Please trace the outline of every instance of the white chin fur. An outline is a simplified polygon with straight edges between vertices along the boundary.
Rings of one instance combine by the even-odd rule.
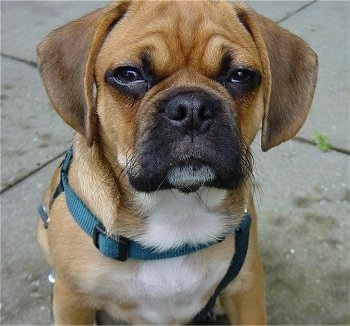
[[[167,179],[168,182],[175,187],[180,187],[178,188],[187,187],[198,185],[199,186],[211,181],[215,180],[215,173],[211,168],[207,166],[203,166],[198,169],[196,169],[189,165],[189,166],[173,168],[168,174]]]
[[[211,242],[225,235],[227,232],[229,222],[227,216],[215,210],[226,196],[227,191],[213,188],[203,187],[196,192],[187,194],[183,193],[178,190],[162,190],[152,193],[136,193],[135,196],[140,208],[141,212],[145,219],[146,225],[144,233],[135,240],[147,247],[152,247],[161,251],[180,246],[187,243],[198,244]]]

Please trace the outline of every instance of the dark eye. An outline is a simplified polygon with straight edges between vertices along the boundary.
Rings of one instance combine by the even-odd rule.
[[[126,67],[119,67],[114,70],[113,78],[114,77],[118,83],[126,85],[129,84],[140,82],[144,82],[144,78],[143,78],[141,73],[137,68],[128,66],[124,66]]]
[[[229,82],[239,84],[244,84],[249,83],[253,81],[256,75],[255,72],[252,71],[248,69],[237,69],[233,71],[229,78]]]
[[[122,66],[107,71],[105,77],[105,81],[116,90],[122,94],[133,98],[138,99],[145,95],[149,88],[149,82],[145,78],[141,70],[135,67],[129,66]]]
[[[238,68],[233,70],[227,79],[222,84],[226,87],[233,97],[237,98],[252,90],[260,84],[261,78],[261,74],[257,71],[246,68]]]

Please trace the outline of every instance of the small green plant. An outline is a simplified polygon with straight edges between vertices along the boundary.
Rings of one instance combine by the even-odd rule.
[[[313,134],[314,139],[316,142],[317,146],[320,150],[324,152],[328,152],[330,149],[330,145],[328,141],[328,136],[325,134],[321,132],[317,131],[316,130]]]

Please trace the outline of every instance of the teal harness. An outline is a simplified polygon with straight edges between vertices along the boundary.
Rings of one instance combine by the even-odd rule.
[[[58,196],[64,192],[67,205],[71,215],[82,229],[91,237],[96,248],[106,257],[120,261],[126,261],[127,259],[144,260],[156,260],[173,258],[190,254],[216,244],[224,240],[224,238],[220,240],[198,245],[186,244],[180,247],[174,248],[164,251],[157,251],[156,249],[142,246],[140,243],[122,236],[113,236],[107,235],[106,229],[103,225],[78,196],[71,187],[68,180],[68,174],[70,163],[73,157],[73,151],[71,147],[67,152],[65,157],[61,165],[60,181],[51,199],[50,206]],[[248,247],[250,224],[251,226],[251,218],[249,214],[245,213],[240,223],[232,232],[235,238],[235,251],[228,269],[225,275],[206,305],[197,315],[193,321],[199,322],[210,313],[215,304],[216,299],[220,293],[238,274],[244,262]],[[39,205],[39,214],[44,223],[44,227],[47,228],[49,223],[49,219],[45,206]]]

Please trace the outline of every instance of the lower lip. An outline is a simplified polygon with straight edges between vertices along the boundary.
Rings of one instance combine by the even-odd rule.
[[[168,173],[167,177],[167,181],[172,185],[179,188],[195,186],[200,186],[212,181],[215,179],[215,174],[213,170],[209,166],[201,164],[198,164],[198,160],[195,165],[189,164],[173,167]]]

